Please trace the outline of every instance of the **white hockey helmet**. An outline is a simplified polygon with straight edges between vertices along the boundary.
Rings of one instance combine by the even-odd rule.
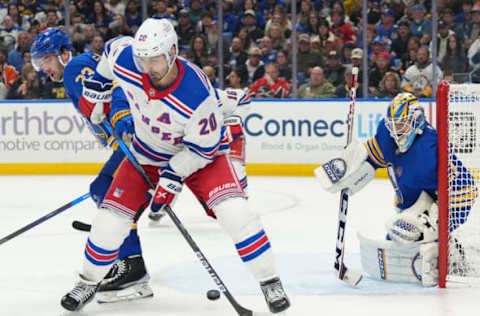
[[[167,74],[169,73],[175,62],[178,52],[178,38],[173,26],[167,19],[147,18],[141,25],[136,32],[132,46],[135,61],[139,69],[143,71],[141,64],[138,59],[142,57],[152,57],[162,55],[166,57],[168,68]],[[175,53],[172,55],[171,51],[172,47],[175,47]]]

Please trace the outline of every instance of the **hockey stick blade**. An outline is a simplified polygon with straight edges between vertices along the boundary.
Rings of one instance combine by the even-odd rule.
[[[80,221],[75,220],[75,221],[72,222],[72,227],[77,230],[86,232],[90,232],[91,228],[91,225]]]
[[[340,279],[348,284],[352,286],[357,286],[360,282],[362,280],[363,276],[361,273],[354,270],[347,269],[344,265],[344,273],[342,277]]]

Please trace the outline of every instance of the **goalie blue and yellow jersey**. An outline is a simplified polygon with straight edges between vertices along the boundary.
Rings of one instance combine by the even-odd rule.
[[[105,122],[98,124],[92,123],[88,118],[88,116],[79,105],[79,101],[82,96],[83,84],[83,80],[94,76],[96,67],[101,58],[101,56],[88,51],[87,53],[81,54],[72,59],[65,68],[63,77],[65,90],[72,101],[75,107],[80,113],[87,123],[91,131],[104,146],[112,146],[113,138],[105,127]],[[128,109],[128,102],[121,88],[116,85],[112,93],[112,104],[116,104],[116,109]],[[110,115],[107,115],[107,120],[110,122]]]
[[[385,125],[385,121],[383,118],[379,123],[376,134],[365,143],[368,154],[367,161],[375,168],[387,168],[389,176],[396,194],[396,206],[402,210],[409,208],[415,203],[423,190],[427,192],[436,202],[438,198],[438,183],[437,168],[438,160],[437,156],[438,140],[437,131],[427,122],[422,134],[418,135],[409,150],[404,153],[398,153],[396,144]],[[450,200],[451,230],[464,223],[478,195],[478,191],[475,180],[471,174],[451,151],[449,165],[449,185],[451,189],[449,193]]]

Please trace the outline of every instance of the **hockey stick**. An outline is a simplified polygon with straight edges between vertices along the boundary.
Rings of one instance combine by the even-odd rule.
[[[170,206],[166,205],[164,209],[174,223],[194,252],[204,268],[206,269],[212,279],[220,290],[228,300],[239,316],[253,316],[270,315],[268,314],[254,312],[241,306],[235,299],[205,256]],[[156,186],[154,184],[123,141],[117,137],[116,139],[117,143],[125,154],[134,167],[139,173],[151,189],[155,190]],[[113,135],[110,126],[106,126],[107,130]]]
[[[57,215],[77,204],[90,197],[90,193],[87,193],[70,202],[51,212],[29,224],[6,236],[0,240],[0,245],[27,231],[36,226]]]
[[[341,190],[340,196],[339,213],[337,235],[335,257],[335,261],[334,266],[337,271],[339,279],[353,286],[357,285],[362,280],[362,274],[359,272],[347,269],[344,263],[345,244],[344,243],[345,232],[348,208],[348,197],[349,199],[348,188]],[[358,71],[358,67],[352,67],[352,74],[350,94],[350,100],[349,111],[347,119],[347,146],[351,143],[352,139],[356,92],[356,87]]]
[[[72,223],[72,227],[77,230],[81,231],[88,232],[91,230],[91,225],[83,222],[82,221],[74,220]]]

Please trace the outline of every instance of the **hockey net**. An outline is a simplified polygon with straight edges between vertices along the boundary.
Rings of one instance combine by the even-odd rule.
[[[438,186],[439,208],[439,287],[446,287],[464,285],[471,286],[480,284],[480,200],[477,196],[480,179],[480,130],[480,85],[472,84],[450,84],[444,81],[438,85],[436,102],[438,141]],[[464,168],[458,166],[458,159]],[[457,179],[466,179],[461,181]]]

